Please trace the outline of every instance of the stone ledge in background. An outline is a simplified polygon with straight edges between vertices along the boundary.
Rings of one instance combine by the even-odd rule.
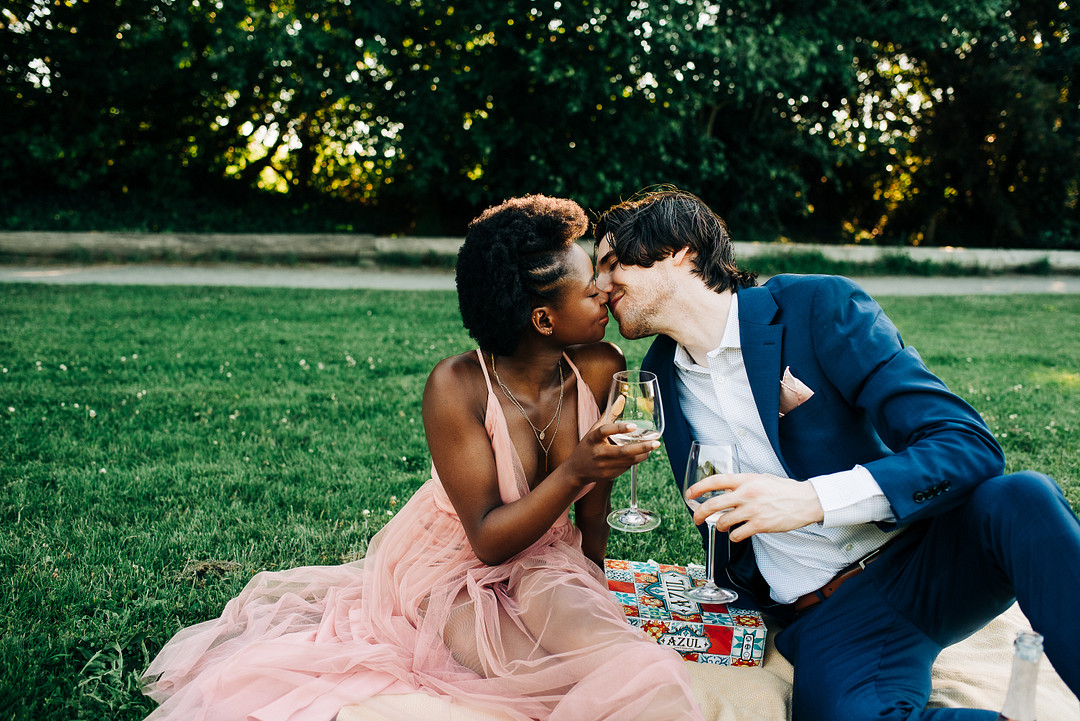
[[[386,257],[453,258],[463,239],[440,237],[383,237],[365,234],[210,234],[65,232],[25,231],[21,232],[0,232],[0,254],[36,258],[84,256],[147,260],[169,259],[174,260],[235,258],[273,260],[374,262]],[[1030,267],[1044,262],[1054,272],[1080,272],[1080,251],[1017,249],[985,249],[942,247],[876,247],[872,246],[745,242],[735,241],[736,257],[741,259],[764,255],[819,253],[832,260],[871,264],[886,256],[905,255],[915,261],[978,267],[994,270]],[[591,241],[583,244],[591,248]]]

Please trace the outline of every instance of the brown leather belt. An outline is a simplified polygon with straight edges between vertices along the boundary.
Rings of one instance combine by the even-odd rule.
[[[819,589],[808,593],[798,598],[793,604],[797,615],[798,614],[820,603],[835,593],[843,583],[861,573],[866,566],[879,558],[889,541],[868,554],[847,568],[843,570],[828,583]]]

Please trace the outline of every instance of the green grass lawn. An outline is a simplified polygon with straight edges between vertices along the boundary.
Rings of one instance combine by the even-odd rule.
[[[256,571],[312,564],[335,564],[363,555],[368,539],[429,475],[419,404],[426,376],[437,359],[471,348],[451,293],[0,285],[0,719],[140,719],[153,707],[138,691],[138,676],[161,645],[180,627],[212,618]],[[884,298],[883,305],[931,368],[981,411],[1007,451],[1009,469],[1042,469],[1058,478],[1074,507],[1080,507],[1080,369],[1080,295],[952,298]],[[657,453],[641,467],[642,504],[661,511],[666,521],[656,533],[637,535],[613,533],[609,557],[702,562],[703,554],[672,486],[663,453]],[[613,327],[609,336],[625,349],[630,366],[639,365],[648,341],[624,342]],[[616,503],[625,501],[626,483],[618,484]]]

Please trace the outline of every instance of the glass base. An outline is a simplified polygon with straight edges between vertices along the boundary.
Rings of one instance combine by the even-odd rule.
[[[733,602],[738,598],[737,592],[729,589],[719,587],[714,584],[707,584],[703,586],[696,587],[685,592],[682,595],[699,603],[726,604]]]
[[[644,532],[653,530],[660,525],[660,517],[654,513],[640,509],[625,508],[613,511],[607,517],[608,524],[614,529],[625,532]]]

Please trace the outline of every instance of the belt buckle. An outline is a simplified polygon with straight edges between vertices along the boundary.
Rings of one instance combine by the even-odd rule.
[[[875,559],[883,552],[884,544],[883,544],[866,555],[857,561],[856,563],[860,570],[865,570],[866,566]]]

